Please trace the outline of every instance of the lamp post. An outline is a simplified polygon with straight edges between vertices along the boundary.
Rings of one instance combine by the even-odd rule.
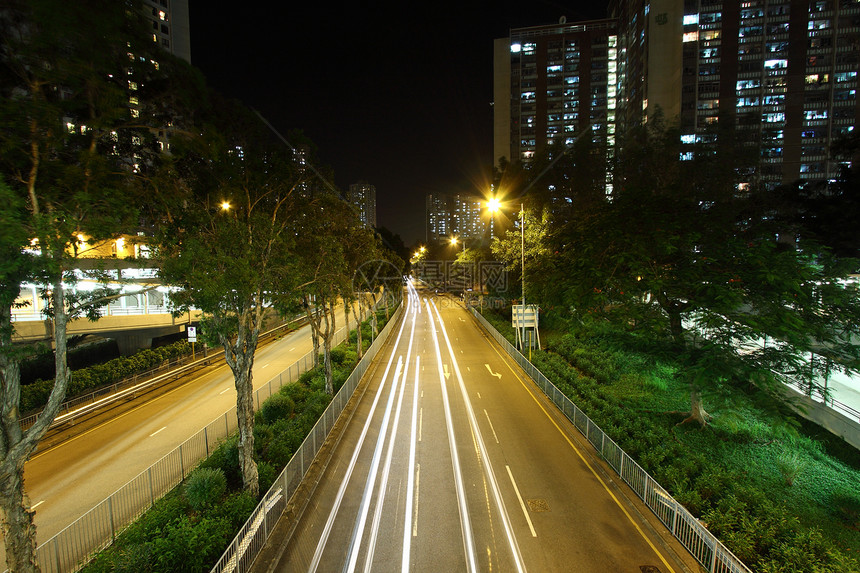
[[[463,248],[463,262],[464,268],[468,268],[466,264],[467,263],[466,258],[466,243],[465,239],[462,240]],[[456,236],[452,236],[449,241],[450,245],[455,246],[460,242]],[[465,301],[466,295],[466,284],[464,284],[464,292],[463,296]]]

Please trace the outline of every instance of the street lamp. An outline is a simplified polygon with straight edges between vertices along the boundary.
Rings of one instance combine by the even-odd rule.
[[[227,202],[225,199],[220,205],[221,209],[224,211],[229,211],[230,207],[231,209],[231,205],[228,200]]]

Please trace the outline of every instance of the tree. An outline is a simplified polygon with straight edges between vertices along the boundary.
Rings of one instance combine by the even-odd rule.
[[[82,253],[82,236],[90,243],[115,238],[137,225],[138,188],[135,177],[155,148],[150,125],[132,113],[128,92],[130,84],[144,85],[159,74],[143,21],[121,4],[88,2],[72,4],[51,0],[6,3],[0,15],[0,162],[7,185],[3,187],[2,280],[0,309],[0,363],[2,413],[0,439],[0,499],[7,563],[11,571],[37,571],[35,529],[23,483],[23,466],[58,413],[69,383],[66,325],[70,319],[83,314],[95,315],[93,297],[78,296],[68,290],[80,274],[76,260]],[[13,345],[11,315],[20,283],[25,280],[43,285],[49,305],[56,371],[55,382],[48,402],[35,423],[25,431],[20,426],[20,360],[27,350]]]
[[[254,459],[252,368],[265,313],[280,293],[293,291],[298,259],[294,251],[299,222],[296,214],[304,200],[300,191],[304,177],[292,155],[282,146],[272,141],[262,124],[239,104],[214,98],[214,125],[207,130],[211,138],[186,147],[184,155],[177,156],[172,167],[179,189],[162,189],[162,199],[170,216],[162,220],[155,247],[162,281],[182,287],[174,297],[179,311],[194,306],[205,313],[200,325],[203,335],[224,347],[226,361],[233,373],[237,396],[237,415],[239,431],[239,457],[244,488],[255,495],[259,493],[258,471]]]
[[[665,126],[659,118],[624,138],[615,167],[615,192],[610,199],[592,203],[589,210],[574,210],[569,218],[553,230],[554,250],[544,261],[548,284],[569,277],[554,294],[577,311],[598,314],[630,328],[651,327],[650,335],[668,333],[683,367],[680,373],[689,383],[691,408],[685,420],[706,424],[709,418],[703,402],[705,393],[718,393],[741,384],[773,402],[782,398],[777,385],[805,368],[803,357],[811,351],[827,354],[849,369],[857,369],[857,348],[849,339],[860,323],[856,284],[843,281],[852,264],[832,258],[827,248],[807,240],[788,247],[775,239],[778,229],[758,191],[744,191],[748,170],[743,147],[735,145],[730,132],[717,133],[718,150],[683,145],[677,129]]]

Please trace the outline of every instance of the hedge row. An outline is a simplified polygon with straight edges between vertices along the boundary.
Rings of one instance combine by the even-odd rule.
[[[116,383],[128,377],[147,371],[176,358],[190,354],[192,350],[191,346],[187,341],[183,340],[172,344],[152,349],[144,349],[130,356],[117,358],[72,372],[66,396],[70,398],[91,392],[101,387]],[[21,412],[30,412],[41,408],[46,404],[54,384],[53,380],[39,380],[21,388]]]

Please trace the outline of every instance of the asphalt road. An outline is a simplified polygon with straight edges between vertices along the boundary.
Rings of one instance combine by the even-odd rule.
[[[452,299],[432,296],[409,285],[409,307],[386,349],[381,352],[362,397],[338,441],[297,523],[276,528],[293,534],[271,539],[254,572],[329,571],[495,571],[678,572],[693,569],[669,536],[654,529],[646,515],[603,470],[572,429],[498,347],[487,338],[461,304]]]
[[[181,381],[156,397],[148,396],[125,405],[121,413],[109,412],[96,421],[89,420],[87,429],[47,449],[35,453],[25,466],[25,488],[34,509],[39,543],[45,542],[211,422],[235,406],[236,394],[232,373],[222,359],[218,364]],[[253,372],[254,388],[259,388],[313,349],[310,328],[305,326],[257,350]],[[5,551],[0,543],[0,557],[5,563]],[[337,317],[342,325],[343,314],[341,309]]]

